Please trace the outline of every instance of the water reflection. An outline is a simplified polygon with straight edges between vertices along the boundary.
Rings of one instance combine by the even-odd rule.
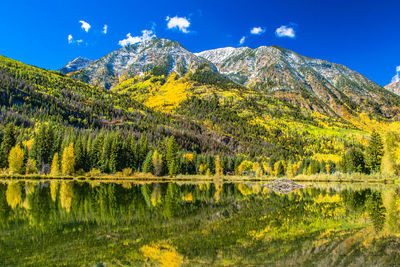
[[[344,264],[346,256],[350,262],[356,257],[368,258],[366,248],[371,245],[383,247],[390,241],[392,250],[375,251],[374,258],[368,260],[377,264],[382,260],[399,261],[400,191],[395,187],[345,186],[341,185],[309,186],[284,195],[275,192],[260,183],[202,183],[198,184],[158,183],[146,183],[140,184],[128,182],[115,183],[59,181],[36,182],[28,181],[0,182],[0,229],[2,233],[0,245],[0,265],[25,264],[21,259],[36,259],[40,257],[44,264],[51,264],[51,257],[43,256],[46,249],[52,252],[52,245],[63,250],[68,242],[73,242],[77,251],[68,246],[69,256],[68,261],[72,266],[124,260],[124,264],[133,265],[147,261],[170,265],[187,263],[203,265],[207,263],[246,264],[270,263],[280,265],[315,262],[330,264],[340,262]],[[11,253],[17,253],[22,257],[10,257]],[[68,265],[63,258],[58,260]]]

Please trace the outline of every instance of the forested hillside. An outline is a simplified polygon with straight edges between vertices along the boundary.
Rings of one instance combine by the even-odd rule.
[[[126,72],[121,71],[119,79],[108,80],[112,88],[106,89],[96,82],[91,85],[71,78],[59,72],[49,71],[28,65],[0,56],[0,102],[1,106],[0,123],[0,167],[7,173],[50,173],[54,175],[72,175],[88,173],[93,176],[102,173],[130,175],[134,172],[150,172],[156,175],[196,174],[219,175],[227,174],[278,175],[294,176],[298,174],[332,173],[336,171],[373,173],[381,171],[381,164],[389,173],[397,173],[400,161],[399,152],[398,123],[394,122],[396,106],[388,107],[389,102],[397,103],[398,99],[387,96],[376,111],[368,115],[365,108],[352,108],[348,105],[340,116],[333,109],[321,102],[330,112],[288,100],[284,97],[278,97],[256,87],[238,83],[217,71],[213,64],[205,59],[199,59],[175,42],[170,43],[164,40],[151,45],[153,56],[149,65],[135,65],[134,69],[128,67]],[[93,72],[96,77],[105,77],[98,68],[106,59],[120,62],[123,58],[114,53],[71,75],[78,79]],[[165,60],[163,64],[154,64],[154,54],[161,50]],[[147,49],[131,47],[120,51],[131,56],[139,49],[142,54]],[[323,100],[303,93],[302,97],[314,103]],[[367,147],[378,150],[373,159],[365,151]],[[373,130],[379,133],[372,138],[368,137]],[[393,119],[385,118],[389,113]],[[175,57],[168,57],[170,51]],[[381,110],[391,110],[387,114]]]

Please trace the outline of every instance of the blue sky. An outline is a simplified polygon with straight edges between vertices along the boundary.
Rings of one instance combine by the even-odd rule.
[[[357,0],[335,1],[330,0],[278,1],[265,0],[261,1],[220,1],[216,0],[190,1],[123,1],[119,0],[109,1],[43,0],[39,1],[1,0],[0,5],[0,54],[26,63],[45,68],[58,69],[70,60],[78,56],[97,59],[131,41],[137,41],[144,36],[155,36],[179,41],[184,47],[193,52],[228,46],[240,47],[240,40],[244,37],[242,45],[253,48],[263,45],[277,45],[310,57],[319,58],[346,65],[382,85],[389,83],[394,75],[396,66],[400,64],[400,21],[397,16],[400,9],[400,1],[361,1]],[[104,33],[104,25],[107,25],[107,34]],[[73,38],[68,41],[69,34]]]

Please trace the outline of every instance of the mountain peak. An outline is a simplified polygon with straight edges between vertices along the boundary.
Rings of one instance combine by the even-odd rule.
[[[208,61],[190,52],[177,42],[166,39],[158,38],[153,38],[145,41],[130,45],[126,45],[119,49],[110,53],[94,63],[87,68],[81,70],[76,73],[72,74],[73,77],[82,81],[103,86],[108,89],[117,84],[122,77],[131,77],[140,76],[151,72],[156,75],[167,75],[172,71],[182,74],[190,70],[194,70],[204,64],[209,65],[212,69],[216,70],[215,66]]]
[[[69,62],[62,68],[59,71],[65,74],[72,72],[74,72],[87,67],[93,63],[94,63],[94,61],[84,57],[79,56],[79,57],[76,58]]]

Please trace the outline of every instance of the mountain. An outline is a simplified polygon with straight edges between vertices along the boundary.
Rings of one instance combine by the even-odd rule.
[[[206,60],[195,55],[184,48],[177,42],[164,39],[152,39],[132,45],[128,45],[103,57],[88,67],[72,74],[71,77],[87,83],[103,86],[108,89],[118,84],[121,80],[138,76],[142,76],[148,73],[155,75],[166,75],[173,71],[180,74],[184,74],[189,71],[194,71],[200,66],[205,64],[216,72],[215,66]]]
[[[363,112],[386,118],[394,118],[399,117],[400,97],[387,91],[382,87],[363,76],[359,73],[344,66],[319,59],[314,59],[300,55],[290,50],[274,46],[267,47],[263,46],[253,49],[246,47],[233,48],[229,47],[205,51],[195,54],[182,47],[178,42],[162,39],[152,39],[137,44],[125,46],[105,56],[88,67],[69,74],[73,78],[93,85],[97,85],[123,93],[127,93],[140,102],[145,103],[150,107],[159,106],[163,103],[170,106],[167,110],[175,107],[193,93],[204,90],[195,85],[217,83],[217,89],[231,82],[230,87],[242,88],[239,90],[250,90],[251,94],[255,92],[274,97],[296,106],[331,116],[347,118],[355,114]],[[170,101],[178,88],[179,101]],[[152,77],[159,77],[155,80],[148,80]],[[172,75],[174,79],[167,79]],[[208,87],[208,91],[215,90]],[[160,99],[160,92],[164,92]]]
[[[59,71],[65,74],[69,73],[74,72],[87,67],[93,63],[94,61],[87,58],[82,57],[78,57],[73,60],[69,62],[62,68]]]
[[[389,118],[397,116],[398,112],[392,106],[400,104],[398,97],[388,93],[380,86],[356,72],[351,70],[345,66],[318,59],[314,59],[303,56],[289,50],[274,46],[262,46],[255,49],[251,49],[247,47],[234,48],[230,47],[205,51],[195,54],[212,62],[218,69],[220,73],[225,75],[234,81],[247,87],[256,89],[302,107],[333,115],[346,116],[347,112],[360,111],[371,113],[377,113]]]
[[[393,82],[385,86],[384,88],[391,92],[395,94],[400,95],[400,81],[394,82]]]

